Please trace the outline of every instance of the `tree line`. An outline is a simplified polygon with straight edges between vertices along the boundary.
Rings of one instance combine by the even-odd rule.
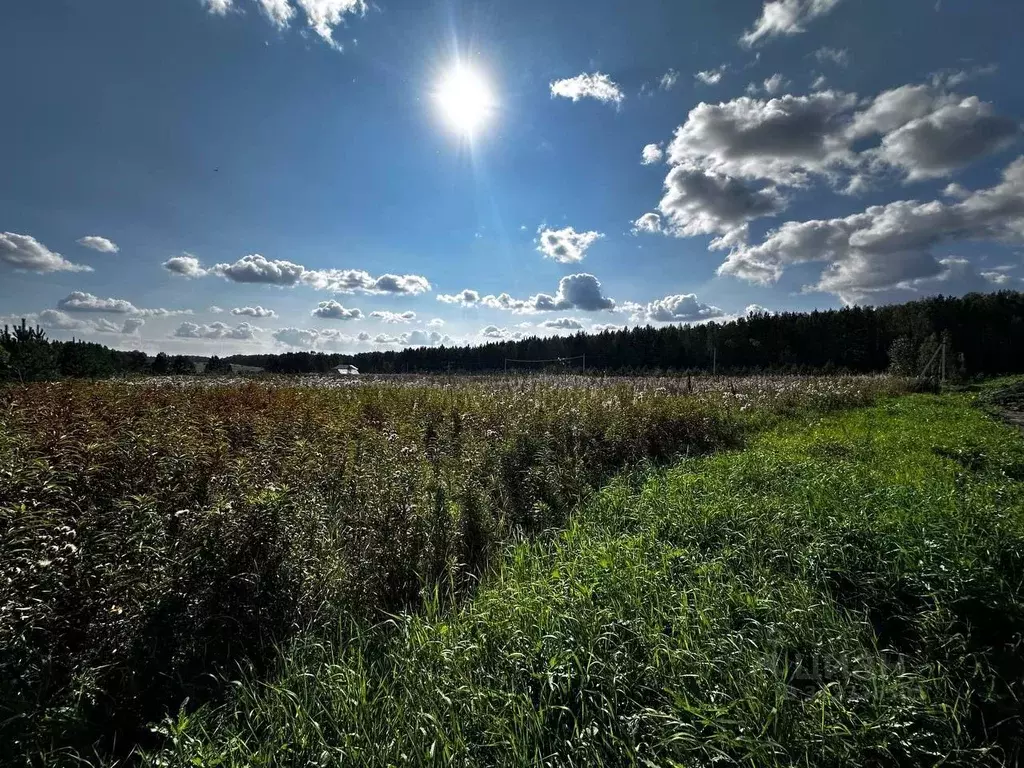
[[[478,346],[428,347],[354,354],[297,352],[204,358],[114,350],[92,342],[48,340],[44,331],[23,324],[0,334],[0,379],[28,381],[72,377],[97,378],[130,374],[191,375],[198,373],[231,373],[232,364],[257,367],[276,374],[326,373],[340,364],[354,364],[363,373],[497,372],[506,370],[581,369],[585,355],[587,371],[628,374],[716,370],[721,373],[773,372],[890,371],[917,376],[944,345],[949,375],[1024,373],[1024,293],[1006,291],[953,298],[940,296],[897,305],[808,312],[758,313],[726,322],[684,326],[622,328],[601,333],[501,341]],[[548,363],[523,363],[536,360],[553,361]]]
[[[758,313],[727,322],[685,326],[623,328],[599,333],[503,341],[478,346],[436,347],[359,353],[354,355],[302,352],[268,355],[235,355],[227,360],[281,373],[324,373],[343,363],[356,365],[362,373],[475,372],[521,371],[548,367],[582,369],[584,355],[587,370],[629,374],[701,370],[734,373],[761,371],[792,372],[877,372],[892,369],[905,375],[918,375],[944,341],[949,373],[966,375],[1024,372],[1024,293],[1009,291],[952,298],[940,296],[898,305],[806,312]],[[535,360],[554,360],[547,364],[522,363]]]

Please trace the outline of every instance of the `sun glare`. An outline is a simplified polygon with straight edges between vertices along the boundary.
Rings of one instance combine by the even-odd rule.
[[[487,82],[478,72],[461,64],[456,64],[442,79],[435,93],[436,102],[443,118],[455,131],[470,137],[487,121],[494,109],[495,104]]]

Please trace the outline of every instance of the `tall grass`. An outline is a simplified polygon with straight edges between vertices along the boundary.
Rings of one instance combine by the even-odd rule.
[[[284,647],[274,675],[237,674],[228,705],[170,718],[163,727],[169,746],[146,761],[158,766],[451,765],[845,766],[1014,765],[1021,759],[1024,608],[1024,444],[1014,432],[987,419],[963,396],[917,397],[800,425],[783,425],[741,452],[685,462],[676,468],[618,479],[585,506],[562,533],[509,547],[492,579],[464,606],[445,612],[437,601],[335,642],[305,636]]]
[[[278,645],[293,636],[324,637],[341,624],[361,633],[385,614],[417,608],[425,593],[442,606],[470,590],[500,545],[518,532],[528,535],[565,524],[568,513],[609,477],[624,468],[734,445],[748,432],[797,409],[826,410],[865,403],[906,386],[902,381],[875,378],[722,380],[712,387],[669,381],[630,381],[515,379],[436,379],[337,387],[244,383],[187,386],[126,383],[59,383],[0,390],[0,753],[50,763],[61,755],[124,754],[136,744],[155,746],[146,727],[188,699],[193,707],[220,694],[222,678],[246,663],[258,676]]]

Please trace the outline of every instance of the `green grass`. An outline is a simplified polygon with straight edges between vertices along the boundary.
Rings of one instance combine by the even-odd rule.
[[[236,674],[229,703],[170,719],[161,727],[169,746],[147,758],[154,765],[584,765],[1014,765],[1020,747],[1024,553],[1024,446],[1016,432],[989,419],[967,395],[911,396],[806,423],[786,423],[754,440],[745,451],[685,461],[673,469],[619,478],[575,516],[565,531],[508,546],[497,571],[465,606],[448,611],[429,601],[417,614],[400,614],[372,628],[339,627],[340,642],[303,637],[282,648],[282,659],[270,677]]]

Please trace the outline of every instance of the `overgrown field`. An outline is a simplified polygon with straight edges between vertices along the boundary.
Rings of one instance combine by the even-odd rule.
[[[542,379],[439,379],[324,387],[245,383],[186,386],[117,382],[43,384],[0,389],[0,755],[13,761],[72,762],[75,755],[98,761],[162,742],[146,728],[189,700],[189,708],[221,699],[224,678],[275,674],[268,665],[287,644],[347,638],[337,645],[385,663],[402,632],[369,628],[391,613],[441,610],[469,591],[511,536],[557,529],[590,493],[622,469],[733,446],[782,417],[864,405],[907,386],[900,380],[864,377],[718,380],[714,386],[682,380],[582,380],[579,387]],[[400,760],[406,739],[419,739],[392,719],[393,737],[374,748],[359,734],[351,745],[359,759]],[[468,761],[490,759],[473,746],[479,738],[502,760],[509,754],[483,730],[455,750]],[[371,676],[363,700],[379,702],[385,692]],[[367,709],[360,716],[392,718],[400,713]],[[505,608],[515,614],[533,611],[529,600]],[[345,717],[320,723],[323,739]],[[309,755],[284,752],[283,762],[304,762]],[[338,667],[355,685],[358,668]]]
[[[153,765],[467,765],[830,766],[1017,765],[1021,757],[1024,611],[1024,443],[1014,430],[991,420],[964,395],[917,395],[822,419],[789,422],[755,439],[747,450],[687,461],[671,469],[620,477],[576,514],[563,532],[510,546],[495,573],[467,603],[451,611],[434,602],[335,642],[303,637],[283,647],[281,661],[262,683],[252,672],[239,675],[228,704],[171,719],[162,728],[172,743],[146,760]]]

